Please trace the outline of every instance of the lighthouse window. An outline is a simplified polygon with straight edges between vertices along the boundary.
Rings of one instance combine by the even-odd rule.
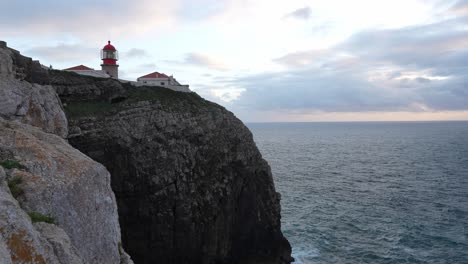
[[[112,51],[104,51],[104,58],[109,59],[113,59],[114,57],[114,55]]]

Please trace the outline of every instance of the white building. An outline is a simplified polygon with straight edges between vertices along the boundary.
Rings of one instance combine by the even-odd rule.
[[[189,85],[183,85],[178,82],[172,75],[168,77],[165,73],[154,72],[137,78],[137,85],[140,86],[158,86],[168,88],[176,91],[187,92],[191,92],[189,88]]]

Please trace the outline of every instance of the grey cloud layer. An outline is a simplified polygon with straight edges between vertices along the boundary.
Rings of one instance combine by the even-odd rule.
[[[99,56],[99,50],[81,45],[73,44],[60,44],[53,46],[36,46],[24,52],[28,55],[45,62],[50,61],[69,61],[80,60],[82,61],[96,58],[96,56]]]
[[[174,61],[170,61],[168,62],[179,64],[183,64],[206,68],[214,70],[223,71],[224,71],[228,70],[227,66],[222,62],[212,57],[205,54],[194,52],[190,52],[192,53],[187,53],[183,61],[181,62]]]
[[[0,0],[0,32],[7,36],[24,36],[42,34],[76,34],[81,38],[94,39],[98,36],[102,38],[103,31],[114,35],[121,34],[131,34],[151,28],[161,22],[173,18],[177,5],[177,1],[160,0],[137,0],[133,1],[115,0],[103,0],[99,1],[89,0],[84,0],[77,2],[54,0],[29,1],[23,0]],[[159,8],[164,5],[164,9]]]
[[[296,10],[292,12],[285,15],[285,18],[291,18],[302,19],[306,20],[310,18],[312,12],[310,7],[305,7],[297,9]]]
[[[137,58],[148,57],[150,56],[148,52],[143,49],[135,48],[133,48],[127,51],[122,54],[123,55],[128,58]]]
[[[334,112],[339,111],[363,112],[368,111],[427,111],[468,110],[468,39],[468,16],[459,16],[458,18],[427,25],[389,30],[371,30],[354,35],[344,42],[327,50],[312,50],[292,53],[273,60],[286,67],[285,71],[277,73],[268,73],[231,80],[228,84],[247,89],[234,104],[238,107],[260,110],[308,109]],[[464,7],[468,1],[463,1]]]

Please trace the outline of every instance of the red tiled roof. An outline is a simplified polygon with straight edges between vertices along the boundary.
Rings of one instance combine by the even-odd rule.
[[[95,70],[93,69],[83,65],[79,65],[77,66],[65,69],[63,70],[71,70],[75,71],[86,70]]]
[[[169,78],[168,76],[163,73],[155,72],[139,77],[138,79],[143,78]]]

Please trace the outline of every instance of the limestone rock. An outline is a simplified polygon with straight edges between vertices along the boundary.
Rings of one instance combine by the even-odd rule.
[[[2,235],[0,235],[0,263],[3,264],[11,264],[11,257],[6,245],[5,241],[3,239]]]
[[[20,177],[24,180],[20,187],[25,191],[23,195],[17,197],[21,204],[21,209],[12,197],[0,205],[0,212],[7,214],[6,220],[0,221],[0,228],[6,230],[5,226],[12,225],[11,214],[4,209],[15,208],[17,217],[14,222],[18,219],[28,219],[24,212],[36,212],[53,217],[60,228],[64,230],[70,239],[70,246],[65,235],[58,228],[52,229],[39,224],[39,228],[44,235],[39,242],[35,242],[33,234],[39,234],[29,222],[27,227],[18,227],[8,234],[7,239],[15,239],[19,241],[33,241],[28,244],[20,244],[21,248],[33,249],[38,248],[37,253],[38,258],[42,256],[46,263],[58,263],[56,259],[68,259],[59,263],[80,263],[74,254],[72,248],[76,249],[77,255],[82,258],[83,263],[91,263],[114,264],[120,262],[119,244],[121,240],[115,198],[110,186],[110,175],[104,167],[70,146],[66,141],[57,135],[46,133],[37,128],[23,124],[5,121],[0,118],[0,149],[5,152],[11,152],[19,163],[27,169],[11,169],[9,178]],[[52,247],[58,250],[54,260],[46,260],[47,253]],[[9,250],[12,250],[11,244],[7,243]],[[47,239],[52,242],[51,246]]]
[[[65,138],[68,132],[67,120],[60,101],[53,87],[45,84],[48,83],[47,71],[45,72],[29,58],[23,57],[16,51],[6,48],[0,48],[0,117],[10,120],[17,120],[35,126],[42,128],[46,132],[54,133]]]
[[[0,182],[0,263],[4,264],[15,263],[56,264],[60,264],[55,255],[51,246],[35,229],[30,220],[28,215],[21,208],[16,200],[11,195],[5,181]],[[0,166],[0,175],[3,170]]]
[[[109,102],[121,100],[125,97],[125,89],[119,81],[109,78],[100,78],[89,76],[85,76],[72,72],[60,71],[54,70],[49,72],[50,82],[61,96],[62,101],[65,103],[68,101],[107,101]]]
[[[60,261],[60,263],[75,264],[83,264],[82,258],[78,256],[75,249],[70,240],[70,239],[64,230],[53,224],[40,222],[33,225],[40,232],[43,237],[45,237],[52,246],[57,257]]]

